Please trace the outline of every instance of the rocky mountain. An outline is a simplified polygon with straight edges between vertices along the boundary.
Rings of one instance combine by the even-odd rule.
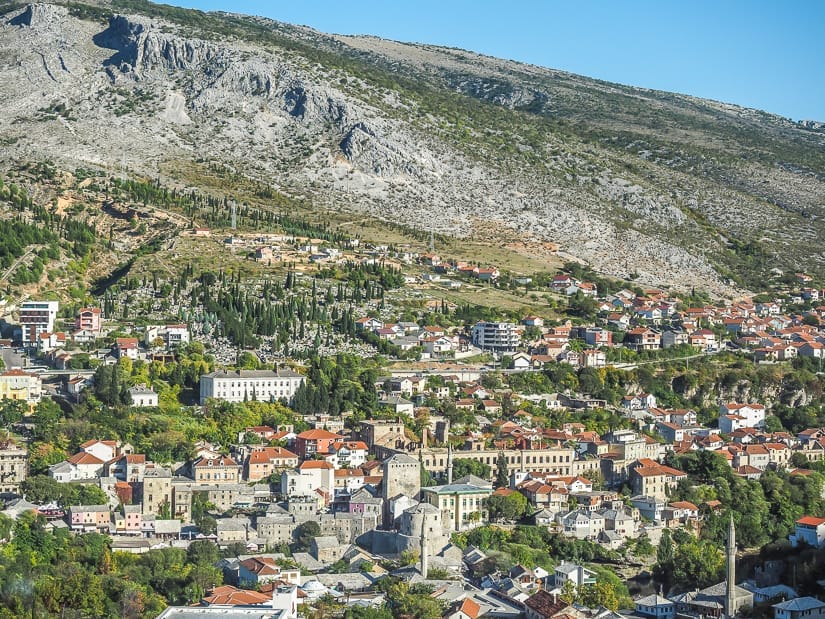
[[[466,237],[515,237],[553,241],[565,255],[587,262],[599,271],[649,284],[706,288],[719,295],[760,288],[775,268],[825,274],[825,256],[819,241],[825,231],[825,133],[818,122],[799,123],[751,109],[680,95],[612,84],[562,72],[440,47],[392,42],[370,37],[333,36],[260,18],[191,11],[135,0],[0,5],[0,164],[50,159],[65,169],[102,167],[191,187],[200,182],[191,172],[219,166],[290,196],[302,196],[317,209],[359,212],[421,230]]]

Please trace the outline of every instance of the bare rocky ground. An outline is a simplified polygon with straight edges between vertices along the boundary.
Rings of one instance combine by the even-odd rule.
[[[635,276],[640,283],[688,288],[696,286],[724,296],[738,292],[715,271],[711,258],[727,241],[712,225],[747,237],[759,235],[781,247],[783,227],[793,226],[790,254],[819,235],[818,211],[825,188],[817,173],[755,163],[733,169],[731,182],[721,185],[712,162],[638,142],[619,149],[547,132],[538,163],[528,164],[481,149],[474,152],[454,139],[456,123],[424,113],[419,102],[400,92],[319,63],[292,50],[203,33],[153,17],[117,15],[108,21],[79,20],[66,6],[34,4],[0,18],[0,153],[6,162],[50,159],[67,168],[91,166],[161,178],[180,161],[216,162],[288,194],[308,197],[318,208],[358,211],[420,229],[470,237],[476,220],[501,228],[503,238],[523,235],[525,242],[554,242],[563,252],[617,277]],[[452,50],[394,43],[367,37],[327,37],[302,28],[282,28],[279,34],[328,51],[336,45],[374,57],[402,72],[417,71],[444,82],[447,88],[486,98],[505,108],[536,104],[568,108],[595,83],[566,74]],[[666,105],[646,91],[598,83],[603,92],[646,105]],[[705,102],[693,115],[748,116],[741,108]],[[504,77],[525,85],[499,93],[490,91],[490,84]],[[797,262],[825,268],[825,257],[812,249]],[[546,80],[557,80],[560,90],[552,97],[542,89]],[[615,121],[599,111],[592,122],[601,128]],[[496,127],[465,127],[472,137]],[[680,114],[694,105],[689,97],[679,101]],[[617,126],[628,111],[615,112]]]

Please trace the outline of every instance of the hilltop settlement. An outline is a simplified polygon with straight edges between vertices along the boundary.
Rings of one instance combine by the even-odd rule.
[[[669,292],[587,281],[577,264],[537,282],[561,309],[550,317],[484,312],[443,299],[402,307],[399,293],[433,291],[433,283],[498,286],[499,270],[377,247],[337,252],[296,238],[285,240],[306,253],[306,267],[291,266],[284,280],[239,286],[223,273],[207,273],[174,283],[132,281],[102,297],[102,306],[63,306],[56,300],[26,300],[7,308],[0,391],[5,438],[0,442],[3,541],[36,557],[47,551],[30,541],[44,536],[69,549],[85,548],[90,535],[104,539],[106,560],[124,566],[182,561],[183,571],[150,584],[131,616],[185,617],[214,614],[292,619],[319,615],[549,618],[688,617],[774,614],[777,619],[825,616],[821,594],[825,541],[825,429],[821,414],[821,364],[825,351],[821,293],[802,273],[791,277],[787,292],[732,302],[691,304]],[[245,333],[253,312],[278,312],[278,305],[296,308],[288,329]],[[350,288],[322,274],[332,268],[365,275]],[[249,260],[272,260],[266,246],[256,245]],[[249,314],[244,324],[234,324],[229,305]],[[274,300],[268,309],[254,305],[253,294]],[[230,236],[225,245],[249,247]],[[139,314],[127,311],[146,298]]]

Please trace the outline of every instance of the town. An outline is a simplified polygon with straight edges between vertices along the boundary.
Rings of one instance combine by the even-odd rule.
[[[4,500],[0,533],[10,545],[36,535],[105,536],[112,556],[153,557],[176,551],[201,569],[187,590],[170,594],[160,617],[187,617],[188,604],[240,616],[381,616],[382,609],[418,617],[645,618],[655,619],[764,613],[783,619],[823,616],[825,604],[811,596],[823,588],[825,533],[825,428],[821,422],[821,364],[825,351],[823,291],[802,272],[785,278],[786,291],[733,302],[688,304],[677,295],[605,279],[574,263],[554,274],[521,278],[487,267],[396,249],[281,237],[277,241],[234,235],[225,240],[226,251],[250,252],[253,261],[285,260],[276,253],[292,246],[285,279],[240,286],[222,273],[193,273],[187,281],[131,282],[106,292],[98,306],[63,308],[57,300],[26,300],[5,308],[0,389],[5,437],[0,443],[0,487]],[[449,289],[508,286],[544,293],[557,309],[550,317],[474,309],[437,296]],[[774,554],[748,555],[747,572],[736,571],[744,552],[771,544]],[[285,312],[269,318],[254,299],[270,299]],[[343,286],[334,271],[358,275]],[[210,230],[196,227],[191,236],[210,238]]]

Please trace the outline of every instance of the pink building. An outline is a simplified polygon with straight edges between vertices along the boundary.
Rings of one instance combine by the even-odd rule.
[[[110,512],[108,505],[88,505],[86,506],[73,506],[69,509],[71,529],[75,531],[92,532],[100,530],[109,530],[111,521]]]
[[[142,522],[141,507],[140,505],[123,505],[123,517],[125,525],[125,533],[132,535],[140,535],[141,533]]]
[[[77,330],[88,331],[98,333],[101,331],[101,317],[102,313],[100,308],[82,308],[79,312],[75,324],[75,329]]]

